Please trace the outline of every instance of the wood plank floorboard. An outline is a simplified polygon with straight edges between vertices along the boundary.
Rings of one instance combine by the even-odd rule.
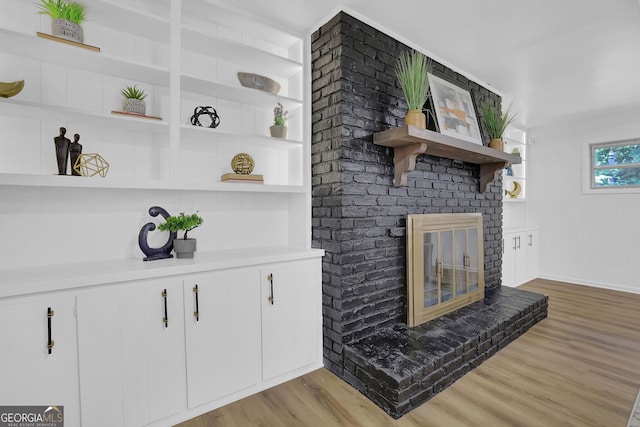
[[[426,403],[398,420],[394,420],[357,391],[324,368],[180,424],[179,427],[334,427],[453,427],[457,426],[508,427],[600,426],[605,427],[625,427],[640,386],[640,295],[539,279],[526,283],[521,288],[549,295],[549,316],[515,341]]]

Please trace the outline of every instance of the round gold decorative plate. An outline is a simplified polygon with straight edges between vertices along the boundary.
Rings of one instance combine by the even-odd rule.
[[[232,158],[231,162],[231,166],[233,170],[236,174],[240,174],[247,175],[251,174],[254,169],[255,164],[254,161],[250,155],[246,153],[239,153]]]

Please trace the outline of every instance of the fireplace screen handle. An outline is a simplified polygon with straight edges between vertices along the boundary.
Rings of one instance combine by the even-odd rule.
[[[267,277],[268,282],[269,280],[270,286],[270,295],[268,298],[268,300],[272,306],[274,303],[274,299],[273,280],[273,274],[269,274]]]

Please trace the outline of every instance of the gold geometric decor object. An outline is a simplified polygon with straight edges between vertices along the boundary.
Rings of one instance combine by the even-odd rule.
[[[251,174],[255,166],[255,162],[249,154],[245,153],[239,153],[232,158],[231,165],[232,168],[235,173],[228,173],[221,176],[221,181],[249,182],[254,183],[264,183],[263,175],[255,175]]]
[[[90,177],[97,174],[104,178],[107,174],[109,169],[109,164],[100,154],[94,153],[87,153],[85,154],[80,154],[73,167],[73,169],[81,175]]]
[[[239,153],[233,157],[231,162],[231,166],[234,172],[238,174],[247,175],[251,174],[255,166],[254,161],[250,155],[246,153]]]

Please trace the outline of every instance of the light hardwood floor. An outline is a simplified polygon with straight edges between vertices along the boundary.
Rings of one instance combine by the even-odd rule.
[[[398,420],[394,420],[354,389],[326,370],[322,369],[183,423],[179,427],[246,427],[250,426],[271,427],[306,426],[313,427],[352,426],[373,427],[484,426],[488,427],[511,426],[588,426],[625,427],[640,385],[640,295],[600,289],[538,279],[521,287],[550,296],[549,317],[448,388],[415,410]]]

